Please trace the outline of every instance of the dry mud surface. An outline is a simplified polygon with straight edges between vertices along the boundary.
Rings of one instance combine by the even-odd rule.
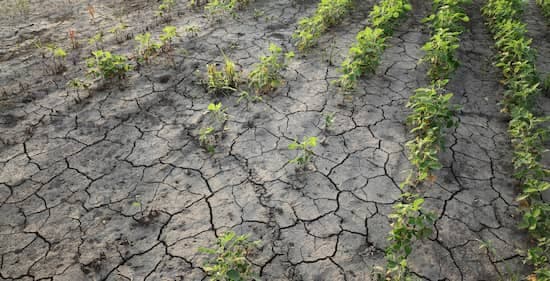
[[[336,66],[340,64],[374,1],[358,1],[355,11],[339,26],[330,30],[312,52],[294,59],[285,73],[286,84],[258,104],[237,103],[237,96],[209,96],[197,82],[196,70],[204,72],[206,64],[223,60],[217,45],[247,73],[271,41],[292,50],[290,38],[299,19],[314,12],[316,1],[256,0],[235,19],[227,17],[219,25],[208,20],[202,11],[189,9],[181,0],[169,24],[179,27],[194,23],[202,28],[197,37],[183,36],[175,44],[174,64],[164,56],[130,74],[122,88],[115,83],[104,88],[78,92],[65,88],[67,80],[85,75],[84,60],[91,50],[84,41],[97,32],[114,26],[120,17],[129,25],[128,38],[146,30],[158,35],[163,26],[153,15],[159,2],[138,0],[122,1],[31,1],[30,15],[0,18],[0,141],[0,280],[205,280],[203,266],[206,256],[197,252],[198,247],[213,245],[217,236],[229,229],[263,240],[262,248],[251,259],[264,280],[369,280],[374,265],[383,265],[391,208],[401,192],[398,186],[409,168],[403,145],[410,136],[405,125],[407,99],[416,88],[426,85],[425,68],[417,63],[429,32],[420,20],[431,11],[428,1],[412,0],[414,9],[393,35],[376,74],[363,78],[353,99],[345,99],[330,83],[338,74],[338,67],[327,63],[331,53]],[[434,234],[426,241],[416,244],[410,259],[411,270],[423,280],[497,280],[502,276],[529,272],[516,249],[525,249],[530,242],[525,232],[516,229],[520,217],[514,199],[518,192],[512,174],[510,142],[506,131],[508,120],[497,105],[504,90],[499,84],[499,70],[492,65],[493,43],[479,12],[481,0],[466,9],[471,19],[462,37],[460,52],[461,65],[450,84],[455,103],[462,105],[459,128],[449,133],[448,149],[442,156],[445,166],[433,184],[420,187],[428,208],[437,214]],[[207,104],[219,100],[229,109],[228,131],[212,156],[199,146],[197,136]],[[70,51],[66,71],[59,75],[46,74],[47,67],[33,43],[36,38],[69,48],[67,30],[74,29],[85,48]],[[318,135],[324,142],[315,149],[314,168],[302,173],[286,162],[297,153],[286,149],[292,139]],[[542,66],[550,60],[548,33],[534,4],[526,10]],[[116,53],[131,53],[136,43],[130,39],[119,43],[109,34],[102,45]],[[323,132],[323,114],[336,112],[335,124],[329,132]],[[89,2],[96,8],[96,23],[90,22],[86,7]],[[479,240],[492,242],[494,254],[480,248]],[[539,105],[548,111],[549,100],[542,98]]]

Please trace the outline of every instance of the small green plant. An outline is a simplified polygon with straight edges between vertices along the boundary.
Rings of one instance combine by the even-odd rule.
[[[253,266],[247,259],[248,255],[255,249],[260,246],[261,241],[249,241],[249,235],[238,235],[231,231],[222,234],[217,240],[216,245],[212,248],[199,248],[199,251],[214,256],[214,258],[204,265],[204,269],[209,276],[211,281],[247,281],[260,280],[258,275],[253,270]]]
[[[79,93],[80,90],[88,90],[91,85],[90,82],[76,78],[69,81],[68,81],[66,85],[70,88],[72,88],[76,94],[76,97],[74,97],[74,101],[77,103],[81,103],[81,99]]]
[[[537,246],[531,248],[527,250],[527,256],[526,261],[533,265],[535,267],[535,271],[531,275],[527,277],[527,280],[550,280],[550,238],[546,237],[542,237],[537,240]],[[548,212],[546,215],[548,218]],[[548,231],[548,227],[546,230]]]
[[[513,162],[516,173],[514,175],[517,179],[524,182],[530,179],[542,179],[550,175],[549,171],[545,170],[541,162],[545,149],[544,143],[550,133],[548,129],[543,125],[550,121],[550,117],[537,117],[531,112],[522,107],[516,107],[511,113],[512,118],[509,124],[508,131],[512,139],[512,143],[514,150],[514,155]]]
[[[120,22],[116,25],[107,31],[115,36],[115,40],[120,43],[120,42],[124,41],[124,32],[127,28],[128,27],[124,22]]]
[[[402,202],[398,203],[393,206],[393,213],[388,216],[392,221],[391,228],[388,239],[390,245],[386,248],[385,255],[387,263],[383,279],[379,275],[379,280],[394,280],[398,281],[405,280],[412,280],[409,273],[407,260],[412,251],[412,244],[414,240],[422,240],[429,236],[432,232],[432,228],[435,218],[435,214],[423,211],[422,207],[424,199],[415,194],[405,193],[402,196]]]
[[[296,47],[301,51],[307,50],[317,43],[318,38],[329,28],[340,23],[348,12],[352,4],[352,0],[321,0],[315,13],[312,17],[308,17],[304,18],[299,21],[298,29],[294,33],[292,37],[297,40]]]
[[[536,0],[536,2],[540,7],[544,15],[547,19],[547,20],[550,19],[550,1],[546,0]]]
[[[166,26],[163,28],[163,32],[159,37],[159,38],[161,42],[162,49],[166,51],[172,49],[172,44],[174,39],[178,37],[179,35],[175,26]]]
[[[414,111],[407,118],[407,123],[412,127],[411,133],[415,134],[415,138],[407,142],[406,146],[409,152],[408,157],[410,161],[414,166],[416,171],[410,174],[404,185],[407,184],[413,185],[426,179],[433,179],[432,172],[443,167],[439,161],[438,154],[444,146],[444,130],[450,128],[458,126],[454,116],[459,107],[451,104],[450,99],[454,96],[450,93],[446,94],[439,94],[441,90],[433,86],[430,88],[418,88],[413,95],[406,106]]]
[[[371,23],[373,28],[381,28],[387,37],[393,33],[393,29],[398,20],[413,8],[412,7],[408,0],[382,0],[379,4],[374,6],[370,14],[369,15],[369,19]]]
[[[199,130],[199,141],[200,145],[206,149],[209,153],[214,153],[215,151],[215,137],[214,132],[215,134],[215,130],[214,128],[209,126],[210,127],[204,127]]]
[[[261,96],[257,95],[251,95],[249,92],[245,91],[241,91],[241,92],[237,101],[237,103],[241,103],[244,99],[247,103],[247,107],[248,105],[248,103],[253,102],[251,103],[262,102],[263,100],[263,98]]]
[[[65,68],[64,62],[67,55],[66,51],[62,48],[56,46],[52,44],[49,44],[44,47],[47,52],[48,52],[50,57],[52,61],[51,70],[52,68],[52,73],[56,74],[61,72],[66,69]]]
[[[218,19],[222,16],[227,14],[231,14],[235,17],[234,11],[237,9],[241,9],[250,3],[250,0],[210,0],[205,7],[205,11],[212,17]]]
[[[76,90],[80,90],[89,89],[90,85],[90,83],[84,80],[75,78],[76,79],[72,79],[67,82],[67,86]]]
[[[312,158],[314,154],[312,150],[314,148],[317,146],[317,137],[304,137],[303,141],[299,142],[295,140],[287,146],[289,150],[299,150],[302,152],[298,156],[293,159],[288,162],[290,163],[296,164],[303,168],[310,163]]]
[[[100,31],[97,33],[88,40],[88,44],[90,45],[94,45],[96,48],[97,49],[102,49],[101,43],[102,44],[104,39],[104,35],[103,31]]]
[[[265,12],[261,10],[255,9],[254,8],[254,13],[253,18],[256,20],[258,20],[265,15]]]
[[[140,62],[147,62],[160,51],[162,47],[162,43],[158,42],[154,42],[151,38],[151,33],[147,32],[148,33],[140,34],[136,35],[135,40],[140,44],[136,49],[137,57]]]
[[[160,17],[164,17],[168,16],[175,6],[175,0],[162,0],[162,1],[158,8],[156,12],[156,15]]]
[[[207,64],[207,89],[209,93],[222,93],[235,92],[240,82],[240,75],[236,68],[236,64],[226,56],[224,54],[224,64],[222,70],[218,70],[218,66],[215,64]]]
[[[114,78],[123,79],[127,76],[126,75],[132,68],[127,61],[127,57],[118,55],[114,55],[107,51],[99,50],[92,52],[92,57],[87,60],[88,71],[88,75],[91,75],[95,77],[101,77],[104,79],[110,79]]]
[[[452,32],[447,29],[438,29],[429,42],[428,42],[421,48],[425,51],[425,55],[420,61],[429,63],[428,76],[433,81],[448,79],[451,73],[453,73],[459,64],[455,56],[455,52],[459,45],[459,37],[458,39],[459,32]]]
[[[210,103],[207,108],[207,112],[213,116],[215,120],[221,123],[223,123],[228,120],[227,119],[226,109],[223,106],[221,102],[219,103]]]
[[[427,17],[422,21],[425,23],[430,23],[431,29],[436,31],[439,29],[447,29],[451,32],[462,32],[464,28],[458,23],[463,22],[469,22],[469,18],[464,12],[460,5],[462,5],[471,3],[471,0],[434,0],[434,7],[436,12]]]
[[[369,26],[357,34],[356,41],[350,49],[347,59],[342,63],[341,70],[342,74],[337,81],[337,84],[346,90],[353,90],[359,78],[366,73],[374,72],[378,66],[380,61],[380,57],[385,49],[385,38],[382,29],[372,29]]]
[[[194,37],[198,36],[198,34],[201,30],[199,26],[197,25],[187,25],[183,27],[184,32],[185,32],[189,34]]]
[[[329,131],[332,126],[334,122],[335,113],[333,111],[332,113],[328,113],[324,115],[325,127],[325,131]]]
[[[294,52],[283,53],[282,48],[272,43],[270,43],[269,50],[272,55],[260,57],[260,63],[249,73],[249,87],[259,94],[269,92],[275,89],[281,85],[283,77],[282,76],[281,71],[286,67],[288,60],[294,57]]]

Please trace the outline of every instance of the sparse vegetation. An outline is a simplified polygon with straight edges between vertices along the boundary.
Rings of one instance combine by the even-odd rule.
[[[295,140],[287,146],[289,150],[299,150],[301,154],[288,162],[291,163],[296,164],[300,167],[305,168],[311,161],[314,154],[313,153],[312,149],[317,146],[317,137],[304,137],[303,141],[299,142]]]
[[[199,26],[197,25],[187,25],[183,27],[183,30],[187,33],[194,37],[198,35],[198,34],[201,30]]]
[[[266,93],[275,89],[281,85],[283,78],[281,72],[287,65],[288,60],[294,57],[294,52],[283,53],[282,48],[274,44],[270,44],[269,49],[271,55],[260,57],[260,63],[249,73],[249,86],[257,93]]]
[[[330,27],[340,23],[351,7],[353,1],[349,0],[321,0],[315,13],[313,16],[304,18],[299,21],[298,29],[294,33],[292,37],[296,40],[296,47],[301,51],[307,50],[313,46],[324,32]]]
[[[113,78],[124,79],[129,71],[132,70],[131,64],[130,66],[127,61],[127,57],[119,55],[114,55],[107,51],[99,50],[92,52],[92,57],[87,60],[88,74],[95,77],[100,77],[104,79],[111,79]]]
[[[215,246],[211,248],[199,248],[199,251],[215,257],[205,264],[204,268],[208,275],[211,281],[232,281],[245,280],[249,281],[256,280],[260,280],[258,275],[254,272],[254,268],[251,262],[249,262],[247,258],[252,251],[260,245],[260,241],[249,241],[249,235],[238,235],[231,231],[222,234],[218,239]]]
[[[136,35],[135,39],[139,44],[136,50],[136,56],[139,62],[143,62],[148,63],[152,57],[156,55],[160,51],[162,47],[162,43],[153,41],[151,38],[151,33],[147,32],[148,33],[140,34]]]
[[[218,19],[222,16],[228,14],[235,16],[234,11],[238,9],[241,9],[249,4],[251,0],[209,0],[204,9],[212,18]]]
[[[161,17],[165,17],[169,16],[171,12],[174,8],[176,4],[175,0],[162,0],[162,1],[158,8],[156,12],[157,16]]]
[[[183,278],[197,280],[331,279],[394,281],[472,279],[550,281],[550,223],[548,147],[550,135],[550,116],[544,116],[550,92],[550,75],[534,66],[548,60],[542,29],[546,24],[532,1],[523,16],[525,0],[484,0],[468,6],[472,0],[431,0],[432,4],[415,1],[414,18],[398,26],[411,7],[408,0],[329,0],[277,2],[265,1],[236,16],[251,0],[187,0],[201,9],[187,10],[177,0],[93,2],[6,0],[0,7],[4,45],[0,50],[0,129],[0,208],[4,216],[1,265],[2,280],[67,278],[142,279]],[[268,241],[265,247],[245,236],[231,231],[250,231]],[[288,47],[306,52],[319,43],[323,48],[295,59]],[[515,222],[529,237],[518,236],[508,223]],[[342,90],[343,97],[333,97],[332,79]],[[376,228],[391,229],[385,244]],[[535,0],[548,17],[548,0]],[[480,28],[479,22],[479,3],[488,28]],[[489,59],[503,72],[496,80]],[[208,19],[228,19],[227,24],[208,24]],[[76,265],[65,257],[81,257]],[[418,15],[431,14],[420,22]],[[499,101],[503,115],[494,106]]]
[[[218,70],[218,66],[215,64],[207,64],[207,89],[209,93],[228,93],[237,91],[237,87],[241,80],[239,72],[236,68],[236,64],[226,56],[224,54],[224,63],[221,70]]]
[[[333,111],[332,113],[328,113],[324,115],[325,127],[324,126],[325,131],[329,131],[332,126],[334,122],[335,113]]]

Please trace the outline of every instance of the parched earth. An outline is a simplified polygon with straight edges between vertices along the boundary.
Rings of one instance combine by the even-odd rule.
[[[0,129],[0,280],[206,280],[202,267],[207,257],[196,249],[211,246],[224,231],[231,230],[262,240],[262,247],[251,258],[263,280],[370,280],[373,267],[384,265],[384,250],[390,223],[387,217],[401,193],[399,186],[410,168],[403,146],[410,137],[404,121],[408,113],[405,106],[414,89],[426,85],[425,67],[417,64],[429,32],[420,20],[432,11],[428,1],[412,0],[413,10],[391,38],[376,74],[364,78],[353,96],[343,96],[331,83],[338,75],[338,67],[375,1],[360,1],[345,22],[330,30],[312,52],[294,58],[285,74],[285,85],[258,103],[238,102],[238,96],[212,96],[198,83],[207,63],[222,62],[221,48],[247,74],[271,41],[292,50],[291,35],[299,19],[314,12],[316,1],[256,0],[235,18],[227,17],[218,24],[180,0],[170,23],[161,23],[153,14],[159,2],[142,0],[116,1],[49,0],[31,1],[30,14],[21,16],[15,11],[3,12],[0,23]],[[426,241],[416,243],[409,261],[412,271],[423,280],[500,280],[529,272],[516,249],[526,249],[530,242],[525,232],[517,229],[520,216],[514,199],[519,192],[512,177],[511,147],[507,132],[507,118],[497,106],[504,90],[499,84],[499,70],[492,65],[493,43],[480,14],[481,0],[466,9],[471,19],[463,36],[459,53],[462,64],[449,85],[456,104],[462,105],[459,128],[449,133],[448,148],[442,155],[444,166],[434,183],[418,188],[426,200],[426,207],[437,214],[434,234]],[[185,35],[178,39],[171,59],[164,55],[131,73],[126,82],[95,86],[89,91],[75,91],[64,86],[71,79],[85,76],[84,60],[92,48],[84,41],[100,30],[112,28],[121,18],[130,26],[120,38],[106,32],[104,47],[116,53],[130,54],[135,46],[134,35],[148,30],[157,36],[165,24],[176,25],[182,34],[184,25],[195,24],[202,28],[197,37]],[[212,155],[199,147],[198,129],[206,125],[204,114],[208,103],[220,100],[230,114],[226,132]],[[36,39],[70,48],[67,31],[74,28],[83,47],[70,51],[63,74],[50,75],[48,63],[34,46]],[[302,172],[287,162],[298,153],[287,149],[289,142],[308,136],[320,137],[311,169]],[[529,5],[526,12],[542,65],[550,59],[548,33],[536,5]],[[335,122],[329,131],[324,131],[324,114],[335,113]],[[85,6],[90,2],[96,10],[95,20],[91,21]],[[541,97],[540,108],[550,110],[548,99]],[[492,244],[493,252],[480,248],[482,241]]]

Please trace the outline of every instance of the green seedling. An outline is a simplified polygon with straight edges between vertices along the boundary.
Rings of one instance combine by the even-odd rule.
[[[294,52],[283,53],[282,48],[274,44],[270,44],[269,49],[271,55],[267,56],[260,56],[260,63],[249,73],[249,87],[254,90],[258,94],[267,93],[275,89],[281,85],[283,78],[281,72],[287,65],[288,60],[294,57]]]
[[[434,1],[437,12],[432,14],[424,19],[423,20],[424,23],[430,23],[431,29],[436,31],[440,29],[447,29],[451,32],[462,32],[464,28],[460,23],[463,22],[469,22],[469,18],[464,12],[461,7],[461,5],[467,4],[471,3],[471,0],[437,0],[439,1]]]
[[[64,62],[67,55],[66,51],[62,48],[54,46],[46,46],[46,48],[50,51],[52,60],[53,69],[54,73],[59,73],[63,71],[65,69]]]
[[[459,32],[452,32],[447,29],[438,29],[431,39],[421,49],[426,52],[420,62],[429,63],[428,76],[433,81],[448,79],[451,74],[455,71],[459,64],[455,54],[459,46]]]
[[[69,81],[68,81],[66,85],[74,90],[76,94],[76,96],[74,99],[76,103],[80,103],[81,101],[81,99],[79,95],[79,91],[82,90],[87,90],[89,89],[91,85],[90,82],[76,78]]]
[[[67,55],[66,51],[64,49],[53,44],[42,45],[39,39],[34,45],[43,52],[42,55],[44,58],[48,58],[51,60],[51,64],[50,69],[53,74],[57,74],[65,70],[64,62]]]
[[[336,82],[339,86],[346,90],[352,90],[354,89],[358,79],[365,74],[374,72],[380,63],[380,58],[385,48],[385,39],[382,29],[372,29],[369,26],[357,34],[356,41],[350,49],[347,59],[342,63],[341,70],[342,74]]]
[[[433,213],[423,211],[422,207],[424,199],[415,194],[405,193],[402,196],[402,202],[398,203],[393,206],[393,213],[388,216],[392,221],[392,228],[389,234],[388,240],[390,244],[386,249],[385,256],[387,263],[384,279],[379,280],[411,280],[407,260],[412,251],[412,243],[416,240],[421,240],[427,238],[432,232],[433,223],[436,217]]]
[[[332,126],[334,122],[335,113],[333,111],[332,113],[328,113],[324,115],[325,127],[325,131],[329,131]]]
[[[135,39],[139,44],[136,50],[138,61],[143,62],[147,62],[161,50],[162,46],[162,42],[154,42],[151,38],[151,33],[147,32],[148,33],[140,34],[136,35]]]
[[[261,241],[249,241],[249,235],[238,235],[231,231],[222,234],[217,240],[216,245],[212,248],[206,248],[200,247],[199,251],[213,256],[213,258],[203,266],[211,281],[253,281],[260,280],[258,275],[253,271],[253,265],[249,262],[247,258],[252,251],[260,246]]]
[[[258,20],[265,15],[265,12],[261,10],[255,9],[254,10],[253,18],[256,20]]]
[[[162,48],[166,51],[172,49],[172,44],[174,39],[178,37],[179,35],[175,26],[166,26],[163,28],[163,32],[159,37],[161,44]]]
[[[300,167],[304,167],[310,163],[314,154],[312,150],[314,148],[317,146],[317,137],[304,137],[303,141],[299,142],[295,140],[287,146],[289,150],[299,150],[302,152],[298,156],[293,159],[288,162],[293,163],[299,165]]]
[[[428,88],[418,88],[413,95],[406,106],[414,111],[407,118],[407,123],[412,128],[410,132],[416,135],[414,139],[406,143],[409,161],[414,165],[416,172],[410,174],[404,185],[407,184],[414,185],[427,179],[434,180],[433,171],[440,169],[442,166],[439,161],[438,154],[444,146],[444,141],[445,137],[444,133],[445,129],[455,127],[459,124],[455,120],[454,116],[459,107],[451,104],[450,101],[452,94],[439,94],[441,90],[434,87]]]
[[[261,96],[257,95],[252,95],[246,91],[242,91],[239,95],[239,97],[237,101],[237,103],[241,103],[244,99],[247,103],[247,107],[248,107],[248,103],[252,102],[253,103],[262,102],[263,100],[263,98]]]
[[[547,20],[550,19],[550,1],[546,0],[536,0],[536,2],[540,7],[544,15],[547,19]]]
[[[88,44],[90,45],[94,45],[96,48],[97,49],[102,49],[102,47],[101,46],[104,40],[104,35],[103,31],[101,31],[97,33],[88,40]]]
[[[412,9],[412,7],[408,0],[385,0],[376,5],[375,5],[369,15],[369,19],[371,23],[373,28],[378,28],[382,29],[385,35],[388,36],[392,34],[394,27],[400,18],[402,18],[406,13]]]
[[[171,12],[175,6],[175,0],[162,0],[162,1],[158,8],[156,12],[156,15],[160,17],[167,17]]]
[[[550,117],[536,117],[533,113],[522,107],[517,107],[511,113],[512,118],[509,124],[508,132],[512,138],[512,143],[514,150],[513,162],[515,172],[515,178],[525,183],[530,179],[543,179],[550,175],[550,171],[545,169],[541,162],[543,155],[546,150],[544,144],[550,134],[550,130],[543,125],[550,121]]]
[[[79,79],[75,78],[76,79],[71,79],[71,80],[67,82],[67,86],[76,90],[84,90],[89,89],[90,85],[91,87],[90,83],[84,80]]]
[[[120,42],[124,41],[124,33],[128,26],[124,23],[122,22],[120,22],[116,25],[107,31],[115,36],[115,40],[120,43]]]
[[[236,16],[234,12],[235,10],[244,8],[246,6],[250,3],[250,0],[210,0],[205,7],[205,11],[213,18],[220,20],[222,15],[230,14],[234,17]]]
[[[92,57],[87,60],[88,71],[88,75],[96,77],[100,77],[104,79],[114,79],[112,78],[124,79],[129,71],[133,69],[127,62],[127,57],[118,55],[114,55],[107,51],[98,50],[93,52],[92,53]]]
[[[216,93],[214,94],[222,93],[235,92],[240,82],[240,75],[236,68],[236,64],[226,56],[224,54],[224,64],[221,70],[218,70],[218,66],[215,64],[207,64],[207,89],[209,93]]]
[[[340,23],[348,12],[352,5],[352,0],[321,0],[315,13],[312,17],[303,18],[299,22],[298,28],[294,33],[292,37],[296,40],[296,46],[300,51],[304,51],[316,44],[319,38],[327,29]]]
[[[191,35],[192,37],[196,37],[201,30],[199,26],[197,25],[187,25],[183,27],[184,32]]]
[[[227,121],[228,117],[226,113],[226,109],[223,107],[222,103],[210,103],[207,108],[207,113],[211,114],[217,122],[223,123]]]
[[[212,127],[204,127],[199,130],[199,141],[200,145],[206,149],[209,153],[214,153],[215,151],[215,135],[214,137],[215,129]]]

